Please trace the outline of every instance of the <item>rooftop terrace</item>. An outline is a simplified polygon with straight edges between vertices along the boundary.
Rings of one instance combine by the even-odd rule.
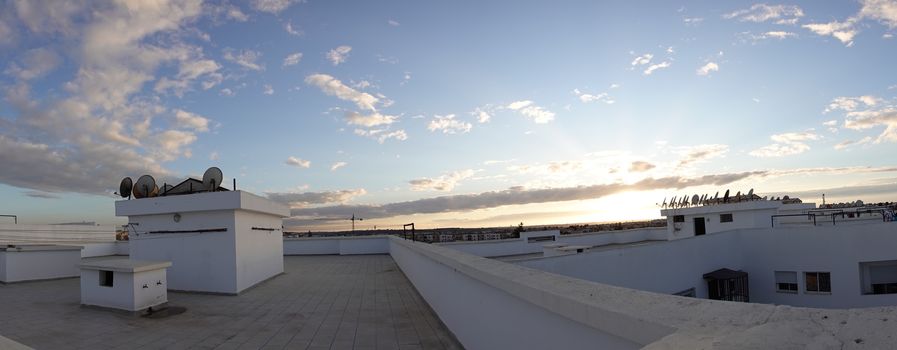
[[[78,278],[0,285],[0,300],[4,301],[4,317],[0,318],[0,334],[25,345],[40,349],[66,348],[101,349],[175,349],[186,348],[231,349],[456,349],[462,348],[414,288],[389,255],[328,256],[284,256],[285,273],[244,292],[239,297],[169,292],[169,305],[187,307],[186,313],[155,319],[80,306]]]

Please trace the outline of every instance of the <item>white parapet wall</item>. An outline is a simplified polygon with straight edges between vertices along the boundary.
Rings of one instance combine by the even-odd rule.
[[[389,245],[384,235],[378,235],[376,236],[346,237],[326,237],[304,238],[284,238],[283,249],[283,255],[348,255],[371,254],[389,254]]]
[[[289,207],[243,191],[221,191],[183,195],[116,201],[116,215],[129,217],[129,251],[131,258],[139,260],[162,261],[171,261],[173,265],[168,271],[169,289],[176,290],[236,294],[258,283],[283,272],[283,257],[282,218],[289,215]]]
[[[892,320],[897,307],[887,307],[841,310],[815,309],[752,303],[740,303],[681,297],[613,286],[560,275],[476,256],[442,246],[383,236],[363,239],[369,247],[371,240],[381,240],[388,245],[387,251],[412,284],[464,346],[473,349],[544,349],[548,348],[587,349],[605,348],[686,349],[714,348],[725,349],[810,348],[838,348],[854,345],[872,349],[893,348],[893,334],[897,334],[897,323]],[[284,244],[303,254],[340,254],[332,245],[323,245],[319,239],[296,239]],[[360,239],[345,236],[342,241]]]
[[[5,283],[47,279],[74,277],[79,275],[78,267],[81,257],[81,246],[40,245],[27,244],[23,245],[8,246],[0,248],[0,281]]]

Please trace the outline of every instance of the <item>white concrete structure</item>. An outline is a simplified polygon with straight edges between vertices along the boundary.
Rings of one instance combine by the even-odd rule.
[[[130,257],[137,260],[172,261],[172,266],[168,273],[169,289],[176,290],[236,294],[256,284],[283,272],[283,253],[282,218],[289,216],[289,207],[243,191],[221,191],[191,194],[116,201],[116,215],[129,217]]]
[[[559,230],[549,230],[547,231],[534,231],[522,232],[519,238],[497,240],[475,241],[462,241],[438,243],[456,250],[463,251],[474,255],[486,257],[495,257],[525,254],[542,252],[542,245],[558,241],[560,234]]]
[[[167,303],[167,290],[166,269],[171,266],[171,262],[143,261],[123,259],[111,259],[88,262],[80,264],[81,304],[86,305],[104,307],[136,312]]]
[[[785,204],[781,201],[773,201],[758,200],[681,208],[661,209],[661,215],[666,216],[667,220],[668,239],[678,239],[745,228],[751,228],[772,227],[772,216],[779,214],[795,214],[816,208],[813,203],[799,203]],[[796,219],[786,219],[790,222],[807,221]]]
[[[5,283],[59,278],[75,277],[79,276],[78,267],[81,257],[81,246],[41,245],[28,244],[0,247],[0,281]]]

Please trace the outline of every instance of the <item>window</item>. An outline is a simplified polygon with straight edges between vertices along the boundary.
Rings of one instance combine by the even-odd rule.
[[[863,294],[897,294],[897,259],[890,261],[862,262],[860,264],[861,281]]]
[[[113,278],[114,274],[113,271],[100,270],[99,273],[99,284],[100,286],[109,287],[113,287]]]
[[[806,292],[831,293],[831,280],[829,272],[805,272],[805,287]]]
[[[684,222],[684,215],[674,215],[673,218],[673,222]]]
[[[775,271],[775,277],[776,291],[780,293],[797,293],[798,289],[797,272],[793,271]]]
[[[733,214],[729,213],[725,214],[720,214],[720,222],[722,223],[729,222],[733,222]]]

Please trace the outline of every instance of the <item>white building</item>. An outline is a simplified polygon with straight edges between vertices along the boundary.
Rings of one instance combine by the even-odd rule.
[[[283,251],[282,218],[289,216],[289,207],[243,191],[220,191],[116,201],[116,216],[128,216],[131,260],[169,261],[173,264],[168,271],[168,289],[175,290],[235,294],[283,272]]]

